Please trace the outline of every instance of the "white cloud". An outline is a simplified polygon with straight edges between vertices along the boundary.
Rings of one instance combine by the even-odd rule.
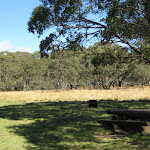
[[[23,52],[27,52],[32,53],[32,49],[31,48],[19,47],[14,47],[11,42],[10,40],[6,40],[8,41],[4,41],[0,42],[0,52],[5,51],[14,52],[18,51]]]
[[[32,49],[30,48],[21,47],[17,47],[17,51],[24,52],[32,53]]]
[[[11,41],[7,40],[9,41],[4,41],[0,42],[0,51],[10,51],[14,48],[13,47],[11,43]]]

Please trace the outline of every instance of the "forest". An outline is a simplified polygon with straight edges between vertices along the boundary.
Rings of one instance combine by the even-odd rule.
[[[44,90],[61,89],[65,90],[74,88],[79,89],[94,89],[110,89],[110,87],[116,87],[140,85],[149,85],[150,77],[150,9],[150,4],[149,0],[141,0],[131,1],[127,0],[123,1],[117,0],[68,0],[64,1],[60,0],[56,0],[52,1],[48,0],[40,0],[41,4],[34,9],[28,22],[28,31],[40,37],[46,32],[49,34],[39,44],[40,52],[34,52],[34,54],[18,52],[12,53],[4,51],[0,53],[0,90]]]
[[[61,49],[51,52],[48,57],[41,57],[40,52],[29,53],[25,52],[10,52],[6,51],[0,53],[0,91],[10,91],[33,90],[65,90],[74,88],[77,89],[109,89],[112,87],[119,87],[126,86],[124,87],[139,85],[143,86],[145,85],[149,85],[150,81],[150,68],[149,64],[145,63],[134,51],[130,51],[126,48],[124,48],[116,44],[107,44],[103,45],[99,42],[87,48],[81,47],[73,50],[69,49]],[[148,44],[145,49],[149,49]]]

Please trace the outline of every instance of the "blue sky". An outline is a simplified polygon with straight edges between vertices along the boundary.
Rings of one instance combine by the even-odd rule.
[[[40,1],[41,0],[1,0],[0,7],[0,52],[3,51],[8,51],[13,52],[17,51],[28,52],[32,52],[39,51],[39,45],[41,40],[46,38],[45,37],[46,33],[42,36],[39,39],[38,36],[35,34],[29,33],[27,28],[28,28],[27,24],[31,16],[33,9],[41,4]],[[87,44],[90,45],[94,44],[92,41]]]
[[[3,51],[16,52],[14,51],[31,52],[39,51],[39,45],[41,40],[44,39],[47,33],[46,33],[42,36],[39,39],[38,36],[35,34],[29,33],[27,28],[28,28],[27,24],[31,16],[33,9],[41,4],[40,0],[2,0],[0,6],[0,48],[0,52]],[[90,44],[91,45],[90,41],[88,44],[89,45]]]
[[[38,0],[2,0],[0,6],[0,52],[3,51],[11,51],[9,52],[22,51],[31,52],[38,51],[39,49],[39,45],[42,38],[38,38],[36,34],[29,33],[27,28],[27,24],[33,10],[36,6],[40,5],[40,1]]]

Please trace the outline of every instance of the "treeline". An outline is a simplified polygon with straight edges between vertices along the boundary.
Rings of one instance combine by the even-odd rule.
[[[103,46],[99,43],[97,43],[93,46],[91,46],[87,49],[83,48],[76,50],[60,50],[54,51],[47,57],[40,58],[40,52],[36,52],[32,54],[24,52],[17,52],[13,53],[9,52],[0,52],[0,90],[6,91],[15,90],[43,90],[60,89],[79,88],[77,89],[86,88],[98,88],[109,89],[112,85],[113,87],[120,86],[125,86],[142,85],[149,84],[150,78],[150,66],[141,61],[139,57],[133,52],[129,52],[128,50],[117,45],[110,45],[110,44]]]

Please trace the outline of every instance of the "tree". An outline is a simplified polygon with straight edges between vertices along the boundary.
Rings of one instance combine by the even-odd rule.
[[[5,51],[7,52],[1,52],[0,55],[0,69],[1,67],[0,72],[0,88],[4,90],[4,89],[7,90],[14,90],[15,88],[19,88],[18,83],[19,85],[22,78],[21,75],[22,77],[22,71],[23,71],[22,67],[20,63],[20,61],[17,55],[17,53],[13,53],[9,52]]]
[[[31,53],[21,52],[9,52],[5,51],[7,52],[1,52],[0,55],[0,90],[17,90],[40,89],[44,88],[45,84],[45,77],[47,65],[46,64],[45,59],[41,59],[39,54],[37,53],[29,54]]]
[[[150,66],[146,64],[141,63],[139,64],[135,64],[133,69],[133,66],[132,69],[128,75],[131,83],[132,83],[134,86],[136,82],[137,85],[140,84],[144,87],[144,85],[149,85],[150,79]]]
[[[21,53],[17,53],[19,54],[20,62],[22,66],[23,72],[22,70],[22,74],[24,85],[24,89],[28,90],[31,89],[41,89],[43,85],[42,82],[45,79],[43,79],[46,72],[46,67],[45,62],[40,60],[40,59],[36,53],[32,54],[24,52],[19,52]]]
[[[61,47],[66,48],[71,48],[78,47],[86,45],[87,41],[93,39],[93,40],[97,39],[103,43],[110,42],[118,42],[126,45],[133,51],[137,54],[146,62],[150,64],[150,61],[147,57],[147,53],[143,53],[138,47],[137,43],[140,39],[143,42],[147,41],[148,44],[150,41],[150,0],[62,0],[40,0],[42,4],[34,9],[31,17],[28,23],[28,30],[33,33],[37,32],[39,36],[45,31],[50,28],[53,29],[45,39],[41,41],[40,48],[41,54],[46,54],[50,51]]]
[[[121,86],[122,81],[123,82],[125,74],[126,67],[125,67],[128,62],[129,58],[127,61],[126,58],[128,58],[128,54],[129,54],[127,50],[126,49],[122,49],[120,46],[116,45],[113,46],[109,44],[102,46],[97,46],[100,44],[96,43],[95,45],[96,46],[90,47],[96,51],[98,50],[98,53],[93,57],[92,62],[93,63],[95,67],[94,72],[93,72],[96,77],[97,75],[97,79],[96,80],[99,85],[105,89],[109,89],[111,85],[113,86],[117,85]],[[93,53],[94,55],[94,52]]]
[[[48,71],[47,73],[53,89],[67,89],[67,88],[70,84],[75,85],[77,84],[77,81],[79,77],[79,73],[81,72],[81,66],[79,57],[75,56],[74,55],[72,51],[64,50],[66,51],[60,50],[62,51],[57,51],[51,54],[51,55],[48,59]]]

